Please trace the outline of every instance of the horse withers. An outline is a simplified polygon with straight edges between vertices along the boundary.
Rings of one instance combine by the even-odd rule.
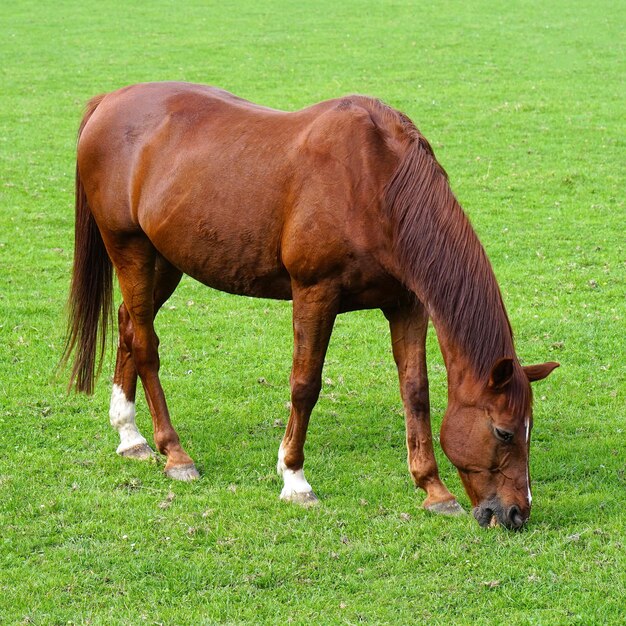
[[[323,102],[296,112],[284,112],[255,105],[219,89],[183,83],[150,83],[130,86],[90,100],[80,127],[77,153],[75,250],[66,359],[75,354],[71,380],[79,391],[92,392],[112,306],[113,269],[117,275],[123,300],[118,312],[119,342],[109,417],[120,435],[119,455],[146,459],[153,453],[135,423],[136,381],[141,379],[153,421],[155,448],[167,457],[165,473],[173,479],[190,480],[199,475],[172,425],[159,376],[158,340],[153,324],[156,313],[177,287],[183,272],[211,287],[236,294],[293,301],[294,342],[290,418],[278,453],[278,470],[283,479],[282,499],[307,504],[317,501],[303,471],[304,445],[309,418],[320,392],[322,368],[335,317],[350,310],[380,308],[389,322],[405,412],[409,470],[416,485],[426,491],[425,509],[450,515],[463,511],[439,477],[432,444],[425,345],[429,317],[435,326],[448,373],[448,405],[441,431],[441,447],[458,470],[481,526],[496,521],[509,528],[520,528],[530,516],[529,452],[532,423],[530,383],[546,377],[558,363],[522,367],[515,353],[512,332],[492,268],[477,237],[454,196],[428,142],[406,116],[374,99],[357,95]]]

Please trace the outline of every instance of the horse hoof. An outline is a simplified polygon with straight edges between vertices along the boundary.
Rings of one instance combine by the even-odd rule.
[[[281,494],[280,498],[284,501],[297,504],[304,507],[308,507],[318,505],[319,501],[317,497],[312,490],[309,492],[292,492],[289,494]]]
[[[455,499],[442,502],[437,502],[423,507],[428,511],[436,514],[450,516],[458,516],[466,514],[464,510]]]
[[[145,443],[141,443],[121,451],[118,450],[118,454],[123,457],[127,458],[131,458],[137,460],[151,460],[156,458],[155,454],[149,446]]]
[[[199,479],[200,475],[193,463],[184,465],[170,467],[165,469],[165,474],[172,479],[182,481],[191,481]]]

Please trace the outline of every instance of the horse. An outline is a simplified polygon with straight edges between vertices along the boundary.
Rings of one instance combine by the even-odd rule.
[[[515,352],[512,331],[493,270],[479,239],[450,188],[448,178],[428,142],[408,116],[377,100],[360,94],[324,101],[291,113],[257,105],[215,87],[176,82],[134,84],[89,100],[78,132],[75,197],[75,238],[67,340],[62,362],[74,357],[69,386],[90,395],[101,367],[107,331],[113,320],[113,272],[117,277],[123,301],[118,312],[119,339],[109,415],[120,439],[117,454],[143,460],[155,454],[135,424],[136,377],[140,377],[152,418],[155,448],[166,457],[165,472],[171,479],[192,480],[200,476],[173,427],[159,376],[159,343],[154,327],[154,317],[176,288],[183,273],[216,290],[255,297],[292,300],[294,337],[290,417],[279,449],[277,469],[283,480],[280,498],[307,506],[318,500],[304,474],[304,445],[309,419],[320,392],[323,362],[336,315],[355,310],[380,308],[388,321],[406,420],[408,466],[415,485],[427,494],[422,506],[431,512],[454,515],[465,512],[440,478],[433,450],[425,344],[429,318],[435,327],[447,371],[448,402],[439,437],[444,452],[457,469],[479,525],[520,529],[529,518],[531,506],[529,455],[532,420],[531,382],[546,378],[559,363],[522,366]]]

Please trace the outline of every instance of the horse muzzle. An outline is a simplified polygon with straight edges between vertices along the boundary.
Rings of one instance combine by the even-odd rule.
[[[503,506],[498,497],[494,497],[481,503],[473,509],[473,515],[481,527],[487,527],[496,525],[500,525],[510,530],[520,530],[529,519],[530,510],[524,511],[517,505]]]

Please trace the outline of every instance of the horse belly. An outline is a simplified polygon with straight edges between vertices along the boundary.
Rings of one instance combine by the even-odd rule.
[[[291,299],[291,278],[279,258],[280,234],[278,220],[262,210],[229,211],[227,206],[221,209],[196,211],[191,207],[183,207],[175,214],[169,216],[164,225],[153,229],[144,229],[160,253],[179,269],[207,286],[233,294],[278,299]]]
[[[222,255],[218,259],[219,250],[216,255],[209,255],[201,265],[196,265],[183,271],[204,284],[218,290],[238,295],[285,300],[291,299],[291,280],[284,267],[261,265],[245,259],[228,258]]]

